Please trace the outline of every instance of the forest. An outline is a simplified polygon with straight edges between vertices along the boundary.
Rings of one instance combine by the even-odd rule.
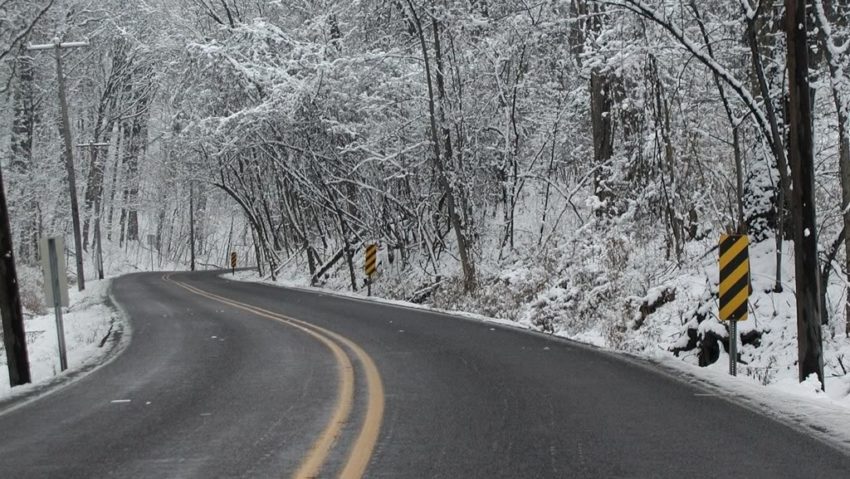
[[[810,332],[824,335],[820,376],[846,374],[850,359],[848,283],[850,263],[850,0],[832,0],[784,1],[774,0],[139,0],[0,0],[0,161],[24,311],[41,311],[37,243],[42,236],[64,236],[73,283],[140,269],[226,268],[234,250],[241,266],[256,266],[260,277],[351,291],[364,290],[363,255],[367,244],[379,244],[380,272],[373,289],[380,296],[504,318],[615,349],[673,354],[705,366],[718,360],[728,346],[728,328],[718,320],[717,246],[721,233],[747,233],[753,269],[750,321],[741,324],[743,373],[766,383],[797,372],[798,301],[809,300]],[[802,243],[817,274],[800,273]],[[804,36],[789,43],[789,18],[798,20]],[[813,203],[800,199],[809,171]],[[802,150],[811,151],[811,171],[798,162]],[[819,297],[803,296],[800,285],[812,285]],[[800,89],[799,62],[807,88]]]

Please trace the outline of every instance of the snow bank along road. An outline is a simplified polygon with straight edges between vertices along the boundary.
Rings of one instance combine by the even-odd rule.
[[[118,358],[75,383],[27,405],[0,414],[0,477],[383,477],[387,478],[700,477],[848,477],[850,458],[837,448],[636,362],[561,340],[439,314],[257,284],[232,282],[210,273],[135,274],[114,281],[114,296],[130,316],[133,340]]]

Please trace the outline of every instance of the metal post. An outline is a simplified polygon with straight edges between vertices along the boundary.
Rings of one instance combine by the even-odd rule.
[[[730,321],[729,356],[730,354],[729,367],[729,371],[731,376],[736,376],[737,356],[737,319],[731,319]]]
[[[371,277],[367,277],[366,281],[367,285],[367,296],[371,296],[371,286],[372,282]]]
[[[51,280],[51,286],[52,288],[57,331],[60,360],[60,370],[63,371],[67,369],[66,345],[65,344],[64,329],[62,315],[62,296],[60,290],[59,271],[55,238],[48,238],[48,250]]]

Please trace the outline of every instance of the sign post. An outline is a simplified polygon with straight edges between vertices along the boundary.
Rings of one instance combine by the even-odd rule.
[[[373,277],[377,271],[377,257],[378,245],[374,243],[367,245],[365,252],[365,260],[364,267],[367,277],[366,284],[367,282],[367,295],[371,297],[371,288]]]
[[[720,320],[729,321],[729,335],[730,375],[736,376],[737,354],[737,322],[747,320],[748,300],[750,293],[750,277],[748,253],[748,235],[721,235],[719,248],[720,252],[719,267],[720,272],[719,295]]]
[[[235,275],[235,270],[237,263],[237,253],[235,252],[231,252],[230,258],[230,262],[232,271],[232,275]]]
[[[64,242],[62,237],[42,238],[39,244],[42,270],[44,277],[44,291],[47,304],[54,306],[60,363],[60,371],[67,370],[67,360],[62,310],[62,306],[67,307],[69,304],[64,255]]]

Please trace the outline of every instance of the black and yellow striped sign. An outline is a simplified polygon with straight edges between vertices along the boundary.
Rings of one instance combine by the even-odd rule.
[[[234,268],[236,267],[237,263],[237,253],[235,252],[231,252],[230,259],[231,267]]]
[[[378,248],[377,244],[370,244],[366,246],[365,257],[365,270],[366,274],[370,277],[376,273],[377,267],[377,254]]]
[[[721,320],[733,320],[742,321],[747,319],[748,301],[750,291],[749,282],[748,235],[722,235],[719,244],[720,256],[719,266],[720,270],[719,304]]]

